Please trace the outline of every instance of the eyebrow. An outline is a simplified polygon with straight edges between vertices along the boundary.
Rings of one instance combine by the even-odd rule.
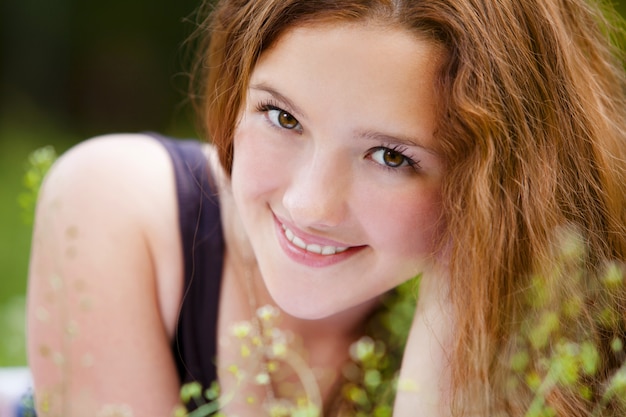
[[[295,103],[279,92],[275,89],[268,85],[263,83],[259,83],[250,85],[249,89],[266,92],[273,96],[277,100],[285,104],[290,109],[284,109],[289,111],[291,113],[296,113],[293,115],[306,118],[305,114],[300,107],[298,107]]]
[[[426,145],[421,141],[412,137],[401,135],[388,134],[381,132],[371,130],[357,131],[357,137],[369,140],[375,140],[381,142],[387,142],[393,144],[399,144],[419,148],[438,157],[439,153],[431,147]]]

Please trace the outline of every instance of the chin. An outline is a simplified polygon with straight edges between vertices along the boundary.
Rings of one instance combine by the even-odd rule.
[[[311,300],[298,300],[299,297],[294,297],[284,302],[276,300],[277,305],[286,313],[293,317],[304,320],[320,320],[331,316],[337,313],[337,311],[328,309],[320,305],[316,305],[315,301]]]
[[[270,292],[271,296],[278,307],[290,316],[304,320],[319,320],[327,318],[339,313],[335,303],[322,302],[316,297],[308,296],[303,292],[296,296],[292,294],[279,291],[274,293]]]
[[[272,296],[275,303],[286,314],[290,316],[301,320],[316,321],[324,321],[328,325],[353,322],[361,322],[366,316],[367,318],[380,302],[380,297],[376,297],[364,301],[360,301],[353,299],[347,299],[333,298],[332,294],[313,296],[304,291],[299,292],[296,297],[292,293],[282,292],[279,290],[276,294]]]

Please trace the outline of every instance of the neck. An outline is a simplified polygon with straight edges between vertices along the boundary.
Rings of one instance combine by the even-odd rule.
[[[334,339],[339,340],[353,340],[363,334],[366,321],[379,303],[379,299],[377,298],[330,316],[315,320],[311,320],[299,319],[285,314],[286,324],[298,328],[298,332],[305,340],[310,338],[313,343],[316,340],[325,339],[325,341]]]
[[[295,344],[292,348],[299,349],[306,359],[307,366],[318,374],[318,382],[322,398],[326,398],[330,395],[341,369],[349,359],[350,345],[356,341],[365,334],[365,323],[379,303],[378,298],[366,302],[325,318],[313,320],[302,319],[289,315],[276,306],[269,293],[257,268],[253,268],[254,273],[246,275],[251,279],[247,286],[252,293],[252,305],[258,308],[269,304],[277,308],[281,313],[275,325],[282,330],[290,333],[294,336]]]
[[[308,350],[318,345],[334,345],[333,341],[345,341],[349,343],[357,339],[363,334],[366,321],[379,303],[379,298],[373,299],[330,316],[314,320],[303,319],[292,316],[285,312],[276,305],[264,284],[259,271],[255,266],[253,274],[247,276],[251,278],[248,289],[253,292],[253,297],[256,308],[269,304],[278,308],[282,314],[279,325],[282,329],[291,331],[301,339]]]

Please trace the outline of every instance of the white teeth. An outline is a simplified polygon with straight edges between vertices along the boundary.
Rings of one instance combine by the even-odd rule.
[[[324,255],[332,255],[346,251],[348,247],[322,246],[317,244],[308,244],[300,238],[294,235],[294,234],[290,229],[283,225],[282,226],[286,237],[291,243],[300,248],[312,253]]]
[[[294,244],[294,245],[302,249],[307,249],[307,245],[306,244],[303,240],[296,236],[290,241]]]
[[[337,253],[337,248],[329,246],[324,246],[326,247],[321,248],[321,252],[319,252],[323,255],[332,255],[336,253]]]

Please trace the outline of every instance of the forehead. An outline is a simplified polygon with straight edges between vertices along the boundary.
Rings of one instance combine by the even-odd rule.
[[[353,84],[364,83],[371,86],[382,80],[382,75],[393,74],[396,86],[403,88],[431,88],[426,83],[434,81],[435,75],[443,61],[445,51],[441,45],[407,30],[371,23],[367,22],[340,22],[309,24],[292,28],[286,31],[266,50],[262,53],[253,70],[252,76],[257,78],[269,75],[270,72],[281,72],[280,76],[285,81],[305,74],[312,81],[326,79],[340,79],[347,74],[351,77],[358,74]],[[293,77],[284,78],[291,70]]]
[[[275,55],[277,50],[287,53],[308,55],[309,48],[322,49],[329,53],[348,58],[374,54],[387,60],[380,62],[381,66],[388,63],[393,65],[402,60],[411,60],[417,62],[423,59],[427,59],[436,63],[441,63],[446,49],[439,43],[425,35],[374,21],[367,20],[354,22],[344,21],[317,22],[296,26],[285,31],[262,53],[257,65],[266,60],[268,55]],[[383,42],[374,42],[379,38],[383,38]]]
[[[267,50],[262,54],[251,76],[250,85],[268,85],[299,104],[304,103],[304,109],[341,112],[343,123],[352,120],[362,124],[363,118],[376,122],[398,125],[403,132],[411,133],[418,127],[427,127],[430,131],[417,133],[431,136],[435,124],[437,101],[436,77],[444,56],[443,48],[433,41],[424,39],[409,31],[370,23],[324,23],[297,27],[287,31]]]

